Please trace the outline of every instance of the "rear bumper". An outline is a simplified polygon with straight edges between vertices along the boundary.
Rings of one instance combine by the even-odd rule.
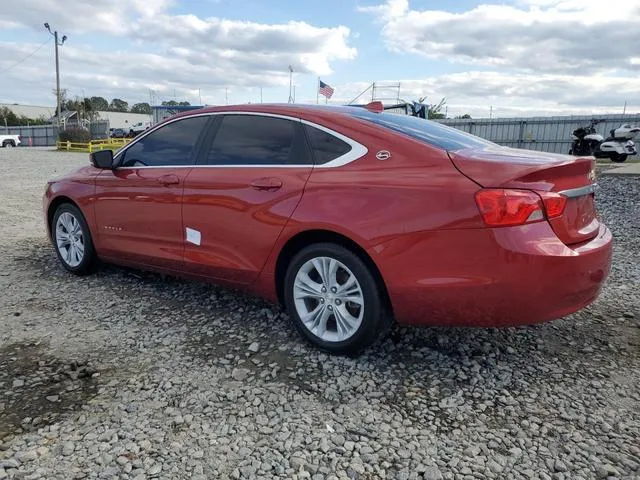
[[[581,309],[596,299],[610,270],[612,253],[612,236],[607,226],[601,225],[597,236],[588,242],[572,247],[565,246],[557,237],[546,221],[529,225],[495,229],[479,229],[426,232],[398,237],[376,246],[369,251],[379,267],[387,285],[396,318],[399,323],[413,325],[499,327],[531,324],[558,318]]]

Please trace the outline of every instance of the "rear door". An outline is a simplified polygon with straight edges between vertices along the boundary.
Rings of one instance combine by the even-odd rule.
[[[203,136],[209,116],[196,116],[170,122],[138,140],[116,157],[120,164],[115,170],[104,170],[96,177],[96,191],[95,214],[98,227],[98,248],[102,255],[166,268],[179,269],[183,264],[184,240],[182,226],[182,194],[185,179],[195,163],[200,140]]]
[[[200,162],[187,176],[184,187],[183,227],[186,240],[184,257],[186,268],[194,273],[241,285],[253,282],[262,269],[277,239],[300,200],[306,183],[313,168],[313,162],[307,144],[301,122],[297,119],[275,115],[233,112],[218,116]]]

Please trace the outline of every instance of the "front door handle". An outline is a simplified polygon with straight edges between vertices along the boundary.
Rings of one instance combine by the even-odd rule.
[[[167,186],[180,184],[179,183],[179,178],[177,175],[173,174],[167,174],[161,176],[157,178],[157,181],[163,185]]]
[[[283,185],[282,181],[278,178],[268,177],[270,178],[263,178],[257,179],[251,182],[251,187],[257,190],[268,191],[276,191],[280,189]]]

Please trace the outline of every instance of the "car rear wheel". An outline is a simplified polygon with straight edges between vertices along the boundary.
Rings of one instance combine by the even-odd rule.
[[[58,257],[64,268],[75,274],[81,275],[89,273],[93,270],[96,262],[96,256],[89,229],[85,219],[81,212],[76,206],[67,203],[59,206],[53,216],[51,227],[52,240]]]
[[[284,293],[285,305],[293,324],[303,337],[312,344],[320,349],[334,353],[355,354],[372,344],[385,331],[390,322],[383,295],[374,275],[360,257],[344,247],[329,243],[313,244],[303,249],[291,261],[285,276]]]

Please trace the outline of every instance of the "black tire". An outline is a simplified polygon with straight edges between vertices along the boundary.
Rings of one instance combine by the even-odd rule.
[[[50,227],[52,243],[59,260],[65,269],[74,274],[79,275],[84,275],[94,272],[97,262],[97,258],[88,225],[81,211],[75,205],[68,203],[64,203],[59,206],[54,213]],[[57,239],[58,232],[56,226],[60,217],[63,213],[69,213],[78,221],[82,235],[82,242],[84,246],[84,253],[82,259],[78,265],[70,265],[60,252],[57,244],[58,238]]]
[[[15,145],[13,141],[11,140],[7,140],[3,142],[3,147],[6,148],[11,148],[15,147]]]
[[[356,355],[371,345],[389,331],[392,321],[383,287],[377,281],[373,273],[362,259],[351,251],[339,245],[331,243],[319,243],[308,246],[295,255],[288,266],[284,281],[284,302],[290,319],[294,326],[303,338],[315,347],[330,353],[339,354]],[[305,326],[296,308],[294,296],[294,285],[296,276],[300,270],[308,261],[318,257],[327,257],[337,260],[347,267],[356,278],[362,292],[364,308],[360,325],[350,337],[341,341],[326,341],[315,334]],[[335,316],[332,323],[336,324]]]
[[[624,154],[612,153],[611,157],[611,161],[615,163],[621,163],[626,161],[628,155]]]

